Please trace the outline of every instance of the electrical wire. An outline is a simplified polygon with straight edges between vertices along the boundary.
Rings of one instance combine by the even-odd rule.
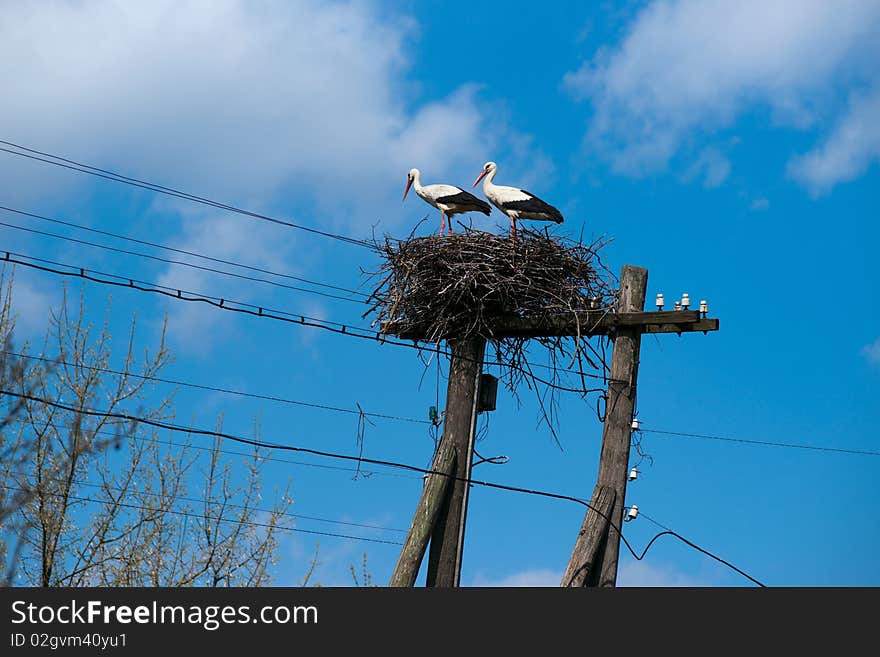
[[[0,221],[0,226],[62,240],[104,250],[142,258],[174,265],[182,266],[198,270],[266,284],[289,290],[313,294],[328,298],[362,304],[363,300],[355,299],[317,290],[313,290],[253,276],[237,273],[178,260],[168,259],[153,255],[110,246],[39,230],[15,225]]]
[[[762,441],[728,437],[642,428],[641,431],[649,433],[722,441],[737,443],[831,452],[873,456],[880,456],[880,452],[876,451],[839,448],[767,441]],[[142,377],[150,380],[223,393],[250,397],[265,400],[318,408],[358,415],[359,411],[275,397],[225,389],[214,386],[199,385],[180,381],[164,379],[157,377]],[[304,324],[321,328],[325,327],[305,322],[304,319],[333,324],[342,327],[341,333],[374,339],[373,335],[358,335],[347,330],[347,325],[329,322],[315,318],[300,316],[301,320],[292,322],[298,324]],[[429,421],[375,413],[363,413],[367,415],[373,417],[419,423],[430,424]],[[62,275],[77,275],[69,272],[60,272],[46,269],[7,257],[8,261],[27,266],[33,266],[39,269]],[[377,338],[381,342],[398,346],[413,347],[408,343],[403,343],[383,338]],[[16,255],[63,266],[74,268],[76,266],[35,258],[21,254]],[[95,282],[131,287],[133,286],[85,277]],[[13,352],[4,352],[13,355],[40,360],[50,360]],[[104,368],[102,371],[121,375],[125,374],[138,377],[138,375],[131,373],[125,373]],[[261,316],[289,321],[285,318],[277,318],[265,313],[255,313]],[[111,274],[79,268],[83,271],[90,271],[105,276],[116,276]],[[252,307],[257,307],[243,302],[228,300],[229,303],[235,303]],[[579,392],[584,392],[583,390],[569,389],[551,384],[558,389],[564,389]],[[233,309],[224,305],[217,306],[223,309]],[[265,309],[271,312],[285,312],[271,309]],[[169,292],[175,288],[162,287]],[[205,297],[209,299],[223,299],[219,297]],[[367,331],[356,327],[351,327],[355,330]],[[136,288],[145,291],[155,291],[140,288]],[[546,383],[541,379],[536,377],[536,380]],[[499,365],[499,363],[486,363],[493,365]],[[185,292],[189,294],[198,294],[191,292]],[[188,301],[198,299],[183,299]],[[7,225],[1,221],[0,225]],[[593,388],[586,391],[593,392]],[[124,277],[117,277],[124,280]],[[13,253],[8,251],[8,255]]]
[[[127,176],[38,150],[19,145],[8,141],[0,140],[0,144],[4,144],[19,150],[0,148],[0,151],[37,161],[139,188],[221,209],[253,218],[285,226],[373,250],[376,248],[370,242],[301,225],[260,213],[251,211],[172,188]]]
[[[653,519],[649,516],[639,507],[639,517],[643,517],[655,525],[666,531],[673,531],[668,527]]]
[[[148,241],[126,235],[111,232],[94,228],[73,222],[58,219],[19,210],[0,205],[0,210],[56,224],[75,228],[81,230],[162,250],[244,269],[277,277],[301,282],[369,298],[368,294],[340,286],[326,283],[250,265],[231,260],[206,255],[201,253]]]
[[[181,301],[205,303],[218,309],[331,331],[335,333],[372,341],[450,356],[449,352],[432,347],[419,345],[417,341],[404,342],[390,338],[378,331],[262,306],[223,297],[211,296],[123,276],[10,251],[5,251],[4,261],[60,276],[75,277],[101,284],[158,294]],[[505,367],[522,372],[530,379],[555,390],[585,394],[604,391],[600,388],[574,388],[560,385],[539,377],[532,372],[511,364],[481,360],[482,365]],[[559,372],[599,379],[601,375],[558,369]],[[52,268],[18,259],[22,258],[75,270],[71,272]],[[108,281],[90,274],[117,279]],[[552,370],[551,366],[530,365]]]
[[[232,518],[224,518],[222,514],[218,517],[214,517],[208,514],[203,514],[171,508],[160,510],[164,513],[211,521],[226,522],[277,530],[358,541],[403,546],[402,542],[315,530],[302,529],[294,527]],[[64,497],[69,500],[98,503],[107,503],[107,501],[95,498],[70,495],[59,493],[44,492],[44,494],[56,497]],[[145,511],[156,512],[157,509],[140,505],[114,500],[113,504],[122,507]],[[0,485],[0,488],[28,493],[32,492],[32,489],[5,485]]]
[[[255,393],[251,393],[213,386],[122,371],[109,368],[104,368],[92,366],[82,363],[73,364],[66,361],[12,351],[0,350],[1,354],[57,365],[80,368],[86,370],[136,378],[138,379],[208,391],[293,405],[355,415],[359,415],[360,411],[351,409]],[[367,416],[376,418],[421,424],[430,424],[431,421],[379,413],[363,412]]]
[[[379,334],[367,329],[296,313],[217,296],[206,295],[170,286],[162,285],[138,279],[69,264],[5,250],[5,261],[57,275],[77,277],[101,284],[134,289],[144,292],[155,293],[189,302],[202,302],[227,311],[238,312],[271,319],[332,330],[336,332],[383,342],[395,343],[385,338],[374,336]],[[66,271],[49,268],[16,259],[27,258],[33,261],[68,268],[76,271]],[[96,278],[88,274],[103,276],[115,279],[111,281]],[[397,343],[407,347],[420,349],[420,347],[407,343]],[[359,331],[365,335],[352,331]]]
[[[401,533],[406,533],[407,530],[392,528],[371,524],[337,520],[288,512],[281,512],[270,509],[264,509],[228,502],[224,502],[224,507],[269,514],[275,514],[292,518],[369,529]],[[82,486],[125,493],[129,489],[97,483],[75,478],[67,480]],[[201,498],[195,498],[178,495],[175,499],[183,501],[204,504],[206,500]],[[139,494],[154,497],[162,497],[161,493],[153,493],[145,491],[135,491]],[[28,473],[23,472],[9,471],[5,473],[26,478]]]
[[[641,428],[640,431],[655,434],[721,441],[736,443],[778,447],[827,452],[872,456],[880,456],[880,451],[861,450],[801,444],[754,440],[720,436]]]
[[[302,461],[269,456],[261,455],[260,460],[326,470],[356,473],[359,469],[348,467]],[[215,447],[207,447],[188,443],[184,444],[161,440],[154,437],[149,438],[134,436],[130,438],[140,442],[153,441],[170,446],[184,447],[202,451],[213,451]],[[393,472],[379,471],[370,471],[369,476],[373,475],[406,479],[420,479],[424,477]],[[217,448],[217,453],[247,457],[253,457],[253,453]],[[113,432],[102,430],[93,432],[98,435],[117,436]],[[364,474],[363,469],[359,471]]]
[[[672,531],[661,532],[651,539],[640,556],[634,549],[621,531],[620,525],[586,501],[572,496],[542,490],[525,488],[448,474],[443,472],[403,463],[308,448],[294,445],[265,442],[213,430],[186,427],[167,422],[134,416],[124,413],[106,412],[74,407],[54,401],[12,391],[0,389],[0,395],[4,394],[17,398],[45,404],[51,407],[83,415],[119,419],[185,433],[226,439],[251,446],[310,454],[323,457],[397,468],[409,471],[448,477],[454,480],[473,485],[548,498],[574,502],[593,510],[606,520],[619,536],[621,540],[635,559],[642,560],[656,540],[665,535],[673,536],[693,548],[736,571],[760,587],[765,585],[729,562],[701,547],[677,533]]]
[[[664,536],[672,536],[678,539],[690,547],[728,567],[745,577],[762,588],[767,586],[746,573],[728,561],[712,553],[689,540],[672,530],[665,530],[657,534],[648,541],[640,557],[634,555],[637,560],[642,560],[647,552],[657,540]]]

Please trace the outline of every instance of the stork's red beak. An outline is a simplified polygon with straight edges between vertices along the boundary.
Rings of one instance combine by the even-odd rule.
[[[404,201],[406,197],[413,181],[412,182],[412,178],[408,178],[408,179],[405,190],[402,201],[403,199]]]
[[[476,187],[477,184],[484,178],[488,171],[484,168],[473,184],[472,187]]]

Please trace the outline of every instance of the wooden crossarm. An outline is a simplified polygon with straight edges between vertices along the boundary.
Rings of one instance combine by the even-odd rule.
[[[619,327],[641,327],[643,333],[674,333],[715,331],[719,329],[719,319],[702,317],[699,311],[682,310],[672,311],[613,313],[602,311],[584,311],[535,317],[517,317],[499,318],[492,327],[493,335],[498,338],[511,337],[593,336],[611,334]],[[381,327],[382,333],[396,335],[403,339],[422,340],[428,337],[426,328],[386,321]]]

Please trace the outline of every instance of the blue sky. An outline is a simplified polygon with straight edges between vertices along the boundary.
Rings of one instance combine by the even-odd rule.
[[[424,181],[469,185],[489,158],[499,163],[498,183],[524,186],[559,207],[566,218],[560,233],[613,236],[605,256],[615,271],[625,262],[649,268],[649,296],[706,298],[722,329],[713,334],[644,338],[637,412],[645,428],[876,451],[880,448],[874,427],[880,378],[880,298],[873,261],[880,213],[880,5],[870,0],[829,3],[669,0],[664,2],[554,3],[377,2],[0,3],[1,138],[322,229],[366,238],[373,231],[401,236],[427,214],[424,231],[439,229],[439,217],[416,197],[400,202],[408,168],[420,167]],[[877,457],[755,446],[645,433],[644,445],[654,461],[628,489],[627,502],[771,585],[880,585]],[[113,289],[110,323],[121,335],[136,310],[142,345],[152,344],[166,313],[174,359],[168,377],[324,404],[423,419],[436,397],[436,371],[425,375],[415,352]],[[0,153],[0,204],[342,286],[359,286],[377,261],[363,249]],[[471,498],[463,580],[464,584],[557,584],[584,514],[578,505],[475,488]],[[601,432],[591,400],[563,400],[559,448],[538,421],[533,401],[502,392],[479,451],[509,456],[508,465],[480,465],[474,476],[588,498],[595,480]],[[2,228],[6,249],[361,326],[362,307],[107,252]],[[269,485],[291,483],[296,513],[406,529],[422,480],[395,472],[352,479],[352,473],[297,464],[269,463]],[[355,417],[180,388],[175,397],[178,416],[208,427],[223,412],[227,431],[246,435],[259,415],[265,439],[342,452],[355,452]],[[674,540],[661,539],[642,562],[621,558],[622,585],[745,585],[748,581]],[[319,582],[345,585],[364,551],[376,582],[386,582],[396,558],[395,546],[321,538]],[[366,456],[426,465],[433,445],[424,425],[379,420],[366,430]],[[19,270],[15,290],[21,337],[37,337],[61,291],[58,278]],[[315,537],[293,533],[282,541],[276,583],[295,584],[305,571]],[[624,527],[631,543],[642,547],[659,528],[642,517]],[[96,285],[85,288],[90,309],[101,319],[109,290]],[[1,212],[4,222],[89,238]],[[359,535],[398,540],[402,534],[369,530]],[[301,520],[301,529],[334,527]],[[497,211],[486,227],[505,225]]]

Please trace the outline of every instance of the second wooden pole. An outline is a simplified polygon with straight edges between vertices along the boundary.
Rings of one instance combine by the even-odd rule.
[[[477,337],[464,340],[450,340],[449,344],[452,355],[450,366],[442,442],[448,442],[454,446],[456,458],[455,481],[447,488],[446,497],[431,538],[426,586],[443,587],[455,587],[459,585],[462,559],[469,486],[466,482],[470,477],[473,460],[474,438],[477,419],[477,400],[486,342],[484,338]]]

